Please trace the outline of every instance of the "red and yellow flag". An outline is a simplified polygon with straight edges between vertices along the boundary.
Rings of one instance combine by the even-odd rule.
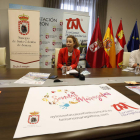
[[[116,62],[117,68],[122,68],[123,61],[123,57],[124,47],[126,43],[124,33],[123,31],[122,20],[120,20],[120,24],[119,24],[115,39],[116,45]]]
[[[116,68],[116,55],[115,44],[113,34],[112,22],[111,19],[110,19],[108,27],[104,37],[103,42],[105,53],[105,59],[106,63],[105,61],[107,68]]]

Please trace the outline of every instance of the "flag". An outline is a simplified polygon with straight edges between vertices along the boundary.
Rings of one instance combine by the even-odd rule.
[[[119,24],[115,39],[116,49],[116,62],[117,68],[122,68],[123,61],[123,57],[124,47],[126,43],[124,33],[123,31],[122,20],[120,20],[120,24]]]
[[[105,53],[105,60],[107,68],[116,68],[116,55],[115,44],[113,34],[112,22],[111,19],[110,19],[108,27],[104,37],[103,42]]]
[[[137,24],[137,20],[135,24],[132,32],[129,40],[127,46],[128,52],[132,52],[131,51],[139,49],[139,36]]]
[[[86,56],[86,59],[91,68],[100,68],[104,66],[105,64],[105,58],[104,49],[103,45],[101,32],[99,22],[99,18],[98,18],[93,32],[90,43],[88,49]]]

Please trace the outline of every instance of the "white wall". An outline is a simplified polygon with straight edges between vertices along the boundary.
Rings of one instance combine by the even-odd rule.
[[[8,15],[8,10],[10,2],[12,4],[28,5],[33,6],[43,7],[44,1],[45,0],[0,0],[0,47],[6,47],[7,55],[5,56],[7,56],[6,60],[7,66],[8,68],[10,64],[8,63],[10,63],[9,58],[10,60],[9,53],[9,30]]]
[[[110,17],[112,17],[112,23],[114,36],[115,38],[116,34],[120,21],[121,17],[122,19],[122,21],[124,33],[126,41],[126,45],[129,39],[135,23],[137,18],[137,20],[139,33],[140,33],[140,0],[108,0],[107,14],[106,25],[106,29],[107,29],[109,22]],[[127,51],[126,47],[125,50],[126,51]]]

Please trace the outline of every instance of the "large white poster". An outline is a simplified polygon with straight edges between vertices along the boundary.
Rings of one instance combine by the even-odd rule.
[[[102,126],[125,123],[133,121],[140,119],[140,106],[131,100],[109,86],[105,84],[100,85],[90,85],[74,86],[52,87],[34,87],[30,88],[26,99],[16,131],[14,137],[15,138],[38,135],[72,131],[83,129],[92,128]]]
[[[40,67],[43,68],[50,68],[55,66],[52,64],[52,60],[55,56],[55,48],[62,48],[62,38],[63,20],[63,13],[66,12],[80,14],[88,16],[90,14],[87,12],[83,12],[71,10],[66,10],[51,8],[39,7],[23,5],[11,4],[9,4],[9,8],[20,9],[22,6],[22,9],[39,10],[40,12]]]
[[[63,47],[67,46],[66,45],[66,40],[67,36],[72,35],[76,37],[77,38],[80,45],[79,47],[80,51],[80,58],[84,58],[86,54],[87,46],[88,34],[89,20],[89,16],[82,15],[78,14],[68,13],[64,13],[63,20],[63,38],[62,43],[63,41]]]
[[[9,34],[10,52],[10,67],[13,68],[39,68],[39,39],[40,29],[39,22],[40,12],[38,11],[17,10],[16,10],[8,10],[9,20]]]

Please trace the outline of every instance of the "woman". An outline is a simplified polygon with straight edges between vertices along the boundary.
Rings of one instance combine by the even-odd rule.
[[[66,47],[61,49],[60,50],[58,55],[58,59],[57,68],[62,68],[65,63],[67,67],[67,71],[72,70],[70,69],[75,69],[77,66],[79,61],[80,53],[80,52],[77,48],[79,45],[77,38],[73,37],[75,36],[69,35],[67,38],[66,43]]]

